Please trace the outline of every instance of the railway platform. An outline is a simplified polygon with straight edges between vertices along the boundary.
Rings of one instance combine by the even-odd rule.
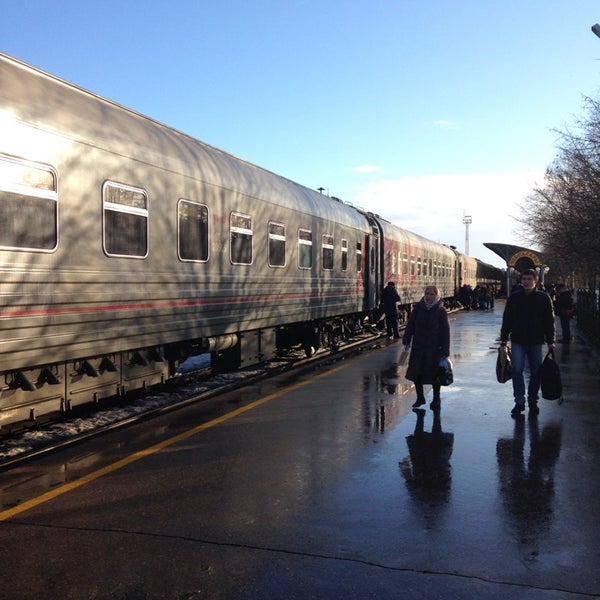
[[[496,347],[504,303],[498,301],[494,310],[453,313],[450,318],[455,382],[442,390],[441,410],[411,409],[416,394],[405,378],[400,342],[381,342],[381,347],[317,370],[279,376],[215,401],[204,402],[64,450],[0,475],[0,598],[223,599],[497,599],[554,600],[600,598],[600,380],[598,356],[577,333],[572,344],[557,346],[564,387],[564,402],[540,400],[540,415],[511,418],[512,398],[510,383],[500,385],[495,378]]]

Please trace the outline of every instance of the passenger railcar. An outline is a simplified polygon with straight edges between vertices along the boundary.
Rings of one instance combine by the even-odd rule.
[[[477,260],[477,266],[476,277],[477,285],[491,287],[498,293],[502,293],[506,291],[504,289],[505,285],[505,278],[502,270],[492,265],[479,260]]]
[[[192,351],[211,351],[226,364],[257,362],[281,347],[299,341],[315,345],[333,318],[346,329],[367,313],[375,298],[375,283],[363,268],[374,237],[366,218],[353,208],[236,158],[3,55],[0,60],[0,273],[1,279],[0,362],[4,380],[0,398],[0,424],[29,418],[160,381],[172,374],[173,366]]]
[[[445,298],[454,296],[460,265],[451,249],[234,157],[157,122],[0,53],[0,375],[0,428],[160,382],[173,375],[178,364],[191,354],[211,351],[216,368],[233,368],[259,362],[300,343],[309,354],[321,344],[332,344],[376,316],[380,292],[386,280],[397,280],[405,309],[421,298],[425,284],[435,283]]]
[[[454,252],[448,247],[434,242],[388,222],[380,217],[376,218],[380,234],[380,252],[383,258],[381,274],[381,282],[394,281],[398,292],[401,298],[401,305],[406,308],[420,300],[426,285],[437,285],[442,298],[450,298],[455,295],[456,285],[455,281],[456,259]]]
[[[456,290],[460,289],[463,285],[467,285],[474,289],[477,284],[477,260],[474,258],[459,252],[455,250],[456,270],[456,278],[455,282],[456,286]]]

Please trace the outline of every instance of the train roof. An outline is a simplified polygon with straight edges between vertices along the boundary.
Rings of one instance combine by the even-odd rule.
[[[363,216],[353,207],[214,147],[153,119],[0,52],[0,123],[15,119],[85,144],[174,172],[203,182],[207,185],[214,185],[244,194],[250,199],[259,198],[283,206],[366,230],[368,226]]]
[[[421,247],[425,247],[429,246],[441,252],[442,251],[453,257],[455,252],[448,246],[441,243],[435,242],[421,235],[405,229],[386,220],[377,215],[373,215],[379,222],[382,228],[383,234],[386,237],[394,239],[400,238],[409,244],[417,245]]]

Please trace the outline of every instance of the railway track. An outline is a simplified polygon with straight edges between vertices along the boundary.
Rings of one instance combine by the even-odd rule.
[[[371,348],[377,348],[389,342],[383,333],[374,329],[364,331],[342,345],[333,349],[322,349],[311,357],[305,357],[301,350],[267,362],[230,373],[214,374],[199,361],[188,361],[189,372],[183,372],[159,388],[154,388],[130,398],[113,399],[95,407],[89,407],[82,414],[44,423],[0,438],[0,471],[9,469],[38,457],[68,446],[102,435],[108,432],[182,408],[191,404],[217,397],[225,392],[240,388],[261,379],[294,370],[311,369],[344,359],[349,355]]]

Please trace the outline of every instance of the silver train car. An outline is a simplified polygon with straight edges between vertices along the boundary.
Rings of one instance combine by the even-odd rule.
[[[177,365],[190,355],[211,351],[215,368],[228,369],[259,362],[300,343],[308,354],[321,345],[331,344],[375,318],[382,286],[390,279],[397,281],[406,307],[420,299],[425,284],[437,283],[444,297],[453,297],[459,279],[454,251],[395,226],[377,217],[285,179],[10,57],[0,53],[0,422],[0,432],[15,423],[34,422],[46,415],[156,384],[174,375]]]
[[[417,234],[400,228],[377,216],[380,233],[381,248],[380,252],[383,258],[383,267],[381,281],[384,286],[386,281],[394,281],[401,299],[402,307],[408,307],[421,299],[425,285],[437,285],[441,298],[452,298],[455,294],[457,286],[456,255],[450,247],[429,240]]]

